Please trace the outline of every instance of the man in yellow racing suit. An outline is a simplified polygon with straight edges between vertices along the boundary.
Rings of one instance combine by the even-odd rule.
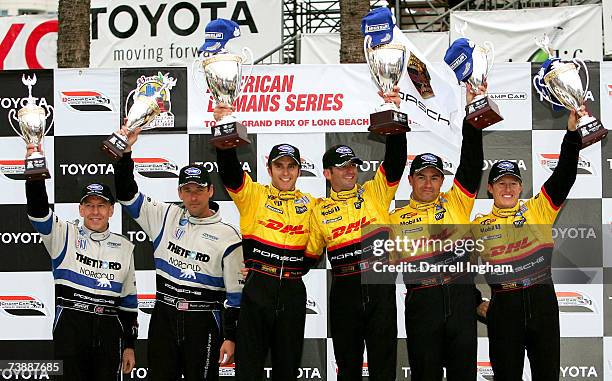
[[[558,380],[560,367],[560,344],[559,311],[551,273],[551,264],[553,248],[552,226],[575,181],[581,143],[580,133],[576,129],[577,113],[572,110],[568,122],[568,130],[564,137],[557,166],[538,194],[524,202],[519,200],[522,189],[521,175],[517,164],[509,161],[499,161],[490,170],[488,190],[495,200],[491,212],[474,220],[473,235],[484,242],[484,250],[480,253],[482,261],[495,267],[485,275],[492,291],[492,299],[486,310],[489,342],[489,353],[496,381],[521,380],[526,349],[530,361],[531,373],[534,380]],[[502,269],[500,265],[511,266],[511,271]],[[586,114],[584,107],[578,114],[582,116]]]
[[[459,243],[470,234],[470,216],[480,181],[483,160],[482,131],[474,127],[464,120],[462,130],[463,138],[459,164],[452,187],[446,192],[440,192],[444,177],[442,158],[430,153],[418,154],[411,163],[409,179],[412,189],[409,204],[392,212],[390,216],[392,225],[401,238],[416,241],[438,243],[431,246],[416,244],[392,259],[406,262],[417,269],[423,265],[449,265],[467,261],[469,257],[461,247],[450,246],[446,243]],[[473,283],[473,277],[463,272],[427,271],[402,273],[407,290],[405,302],[405,322],[412,381],[427,381],[442,380],[444,366],[448,378],[465,381],[476,380],[477,333],[476,328],[476,307],[480,297]],[[467,104],[473,99],[468,85]],[[486,86],[481,86],[480,91],[486,90]]]
[[[243,242],[243,252],[248,273],[242,295],[240,316],[237,329],[236,358],[236,379],[242,381],[263,379],[264,361],[269,350],[271,351],[272,367],[272,380],[284,381],[297,379],[302,352],[306,309],[306,292],[302,277],[316,261],[317,257],[309,258],[304,254],[309,231],[309,219],[317,199],[296,189],[295,185],[300,173],[301,161],[299,149],[289,144],[280,144],[273,147],[268,158],[268,172],[272,179],[271,184],[263,185],[253,181],[249,175],[243,171],[234,148],[223,150],[217,149],[218,166],[222,181],[240,212],[240,225]],[[214,116],[217,121],[224,115],[231,113],[231,106],[220,105],[215,108]]]
[[[395,194],[405,166],[407,157],[406,134],[387,136],[384,161],[376,172],[375,177],[361,185],[357,184],[357,168],[362,162],[348,145],[338,145],[331,147],[323,156],[324,175],[331,185],[330,196],[320,201],[313,211],[311,219],[311,230],[305,255],[320,255],[325,246],[333,275],[330,293],[330,328],[337,365],[338,365],[338,381],[360,380],[362,376],[364,341],[367,346],[369,378],[374,381],[395,380],[397,343],[396,301],[394,279],[384,282],[368,281],[372,266],[377,259],[373,254],[373,240],[388,238],[388,213],[390,204]],[[385,101],[399,104],[398,87],[391,93],[384,95]]]

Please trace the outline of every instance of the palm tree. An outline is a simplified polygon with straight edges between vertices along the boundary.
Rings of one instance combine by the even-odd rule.
[[[370,11],[370,0],[340,0],[340,34],[341,38],[340,59],[340,63],[361,63],[365,62],[365,58],[363,54],[363,36],[360,31],[361,19]]]
[[[90,0],[59,0],[58,9],[58,24],[57,59],[58,67],[62,68],[89,67],[90,59]]]

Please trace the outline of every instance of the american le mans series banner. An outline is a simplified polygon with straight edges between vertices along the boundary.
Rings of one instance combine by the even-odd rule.
[[[46,182],[50,201],[59,216],[68,220],[78,219],[77,201],[80,186],[96,180],[113,186],[113,168],[99,148],[100,143],[119,126],[134,93],[158,86],[156,73],[167,73],[178,82],[167,94],[168,109],[154,121],[156,128],[143,134],[135,148],[136,179],[143,194],[162,201],[177,201],[177,169],[193,161],[201,162],[211,172],[224,219],[238,226],[239,215],[220,183],[214,149],[208,144],[213,105],[202,78],[185,67],[151,67],[145,68],[77,69],[0,72],[3,89],[0,98],[0,261],[0,359],[45,359],[51,356],[51,335],[54,312],[53,287],[49,258],[26,216],[23,173],[25,144],[10,126],[9,111],[23,106],[28,93],[21,76],[37,74],[33,94],[38,104],[49,109],[54,123],[43,143],[52,179]],[[380,102],[365,65],[256,66],[236,104],[236,114],[248,128],[253,144],[238,151],[243,168],[256,180],[267,184],[266,157],[272,145],[285,141],[301,148],[303,159],[298,188],[322,197],[327,193],[321,161],[325,149],[340,142],[351,146],[364,161],[359,170],[359,181],[371,179],[384,158],[384,145],[368,135],[369,115]],[[589,276],[582,284],[564,284],[557,279],[557,295],[561,313],[561,378],[577,380],[612,380],[612,227],[612,144],[609,140],[581,151],[577,179],[553,232],[557,246],[567,244],[591,248],[578,257],[567,258],[561,249],[552,260],[556,270],[569,262]],[[568,113],[554,113],[532,89],[531,79],[539,67],[528,63],[497,63],[489,77],[489,95],[496,101],[505,120],[484,132],[485,172],[498,160],[509,159],[518,162],[524,177],[524,199],[534,195],[555,168]],[[450,79],[446,101],[424,102],[416,93],[408,77],[403,80],[401,109],[409,115],[413,131],[408,134],[409,163],[415,154],[430,151],[442,156],[446,173],[444,191],[449,188],[458,165],[463,94]],[[300,380],[336,380],[336,365],[327,326],[327,296],[331,275],[323,262],[305,277],[308,292],[306,337]],[[118,207],[111,221],[111,229],[122,233],[135,243],[140,325],[136,368],[126,379],[146,380],[146,338],[155,292],[152,246],[141,229]],[[589,62],[590,86],[587,93],[587,108],[609,128],[612,124],[612,95],[612,63]],[[398,380],[410,380],[403,323],[405,287],[397,286],[399,343]],[[485,326],[479,324],[478,368],[480,380],[492,380]],[[411,194],[406,170],[392,207],[404,205]],[[473,214],[487,212],[491,206],[483,180]],[[438,73],[436,81],[443,81],[448,73],[441,64],[430,64]],[[221,368],[222,376],[232,379],[233,367]],[[531,380],[527,366],[523,380]],[[369,374],[365,357],[363,375]],[[488,295],[488,286],[479,287]]]

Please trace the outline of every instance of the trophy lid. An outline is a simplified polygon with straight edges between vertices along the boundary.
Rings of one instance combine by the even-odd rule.
[[[361,27],[361,31],[364,36],[371,39],[370,47],[375,47],[379,45],[391,42],[393,38],[393,31],[395,24],[390,10],[386,7],[381,7],[373,10],[366,15],[362,20]]]
[[[219,18],[208,23],[205,29],[205,41],[198,51],[199,53],[206,52],[211,54],[216,53],[223,49],[228,41],[233,38],[241,36],[239,25],[235,22],[231,20]]]

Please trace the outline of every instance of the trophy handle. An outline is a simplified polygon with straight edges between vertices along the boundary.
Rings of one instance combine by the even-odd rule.
[[[373,74],[373,70],[369,62],[369,58],[368,52],[371,48],[371,37],[370,35],[366,35],[364,39],[364,43],[363,48],[365,60],[367,64],[372,79],[376,86],[379,90],[384,92],[384,91],[381,85],[378,81],[377,77]],[[408,65],[407,64],[407,60],[404,61],[406,61],[405,66]],[[403,67],[404,71],[407,68]]]
[[[18,120],[15,115],[16,115],[16,110],[14,109],[10,109],[8,115],[9,123],[11,127],[15,132],[15,133],[23,139],[25,140],[25,138],[23,134],[17,129],[15,127],[13,124],[13,119],[17,121],[19,121]]]
[[[196,73],[202,73],[203,77],[204,77],[204,81],[206,81],[205,74],[202,69],[202,64],[203,60],[202,57],[204,53],[202,51],[195,59],[192,63],[191,68],[191,73],[192,81],[196,83],[196,87],[205,95],[207,91],[207,87],[206,89],[201,85],[201,81],[197,79]]]
[[[584,102],[584,100],[587,94],[589,86],[590,80],[589,74],[588,71],[586,64],[582,59],[578,58],[574,58],[572,61],[576,66],[579,72],[581,65],[584,69],[586,79],[586,83],[582,97],[582,102]]]
[[[487,50],[487,54],[486,53],[487,61],[487,70],[485,76],[487,78],[494,64],[495,52],[494,45],[489,41],[485,41],[483,44]],[[491,52],[489,56],[488,52]],[[489,58],[490,55],[490,59]]]
[[[46,109],[47,113],[45,117],[46,118],[47,118],[51,117],[51,121],[49,125],[45,131],[44,132],[43,136],[46,136],[51,129],[54,123],[54,113],[51,112],[53,109],[51,105],[47,105]]]
[[[547,95],[545,91],[543,90],[546,86],[542,83],[542,78],[538,75],[537,75],[533,77],[533,85],[536,90],[537,93],[543,98],[550,103],[559,107],[566,107],[561,104],[555,101]]]
[[[363,49],[364,55],[365,60],[367,61],[368,59],[368,55],[367,53],[371,43],[371,37],[370,35],[366,35],[364,39]]]
[[[136,90],[132,90],[128,95],[126,98],[124,106],[124,111],[125,115],[124,118],[127,118],[129,110],[128,107],[128,102],[131,96],[135,102]]]
[[[249,59],[250,67],[249,73],[248,76],[241,80],[240,92],[236,95],[237,99],[243,91],[245,83],[251,78],[254,67],[254,60],[252,50],[247,47],[243,47],[242,50],[242,54],[243,60]]]

